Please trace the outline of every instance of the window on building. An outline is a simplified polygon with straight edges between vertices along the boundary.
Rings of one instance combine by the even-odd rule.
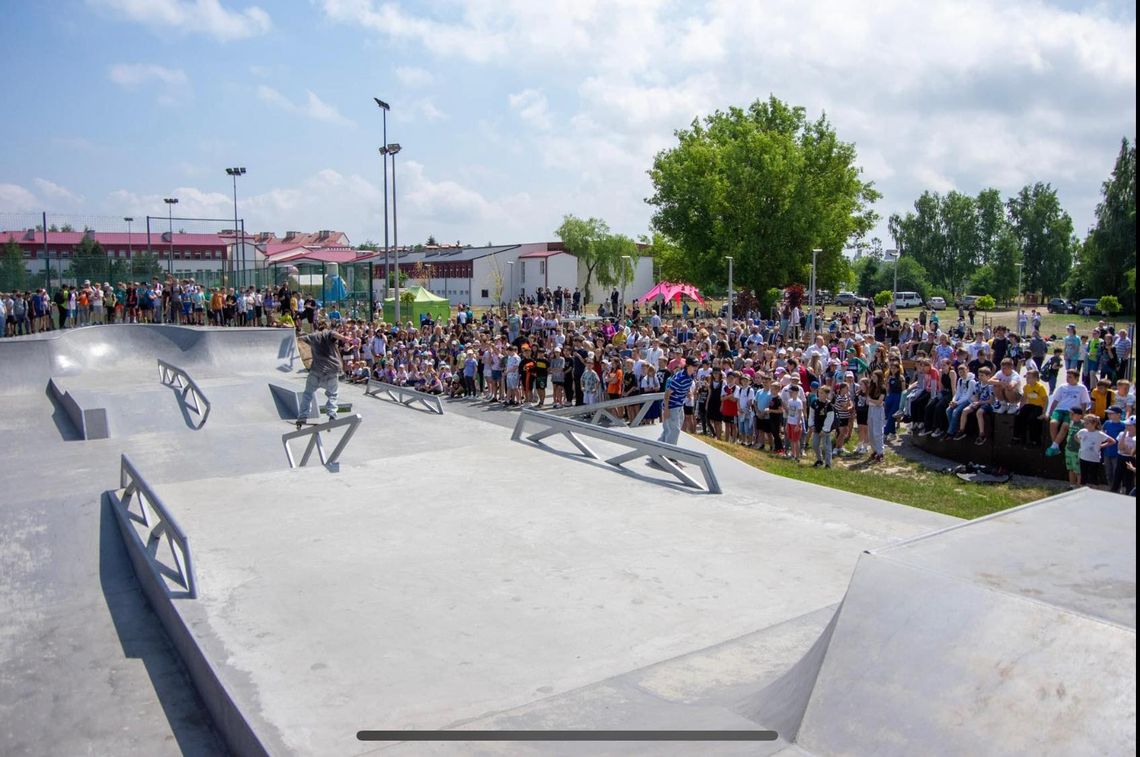
[[[539,264],[539,275],[546,275],[546,261],[542,260]]]
[[[526,264],[524,261],[520,261],[520,283],[525,284],[526,280]]]
[[[482,289],[481,292],[481,297],[484,298],[488,298],[489,296],[489,291],[486,289]]]

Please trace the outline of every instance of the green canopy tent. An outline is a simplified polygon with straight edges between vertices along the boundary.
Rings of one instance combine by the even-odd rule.
[[[434,294],[422,286],[412,285],[400,291],[401,318],[404,323],[411,321],[417,328],[421,321],[421,314],[427,313],[436,323],[445,322],[449,319],[451,310],[450,304],[447,298]],[[395,316],[395,299],[390,297],[384,300],[383,307],[384,320],[391,322]]]

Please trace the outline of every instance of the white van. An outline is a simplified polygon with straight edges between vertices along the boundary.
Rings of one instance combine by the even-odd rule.
[[[923,301],[918,292],[908,291],[899,291],[895,293],[895,309],[922,307]]]

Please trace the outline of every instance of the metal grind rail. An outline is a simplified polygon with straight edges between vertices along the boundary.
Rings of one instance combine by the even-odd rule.
[[[512,441],[520,441],[528,426],[537,427],[538,431],[526,436],[527,441],[544,447],[543,440],[556,435],[565,436],[587,459],[600,460],[617,468],[633,460],[645,458],[658,469],[670,474],[684,485],[713,494],[721,493],[720,486],[707,455],[654,440],[644,439],[621,431],[547,413],[524,409],[520,413],[512,435]],[[590,438],[628,448],[627,452],[605,459],[589,447],[582,438]],[[678,463],[693,465],[700,470],[705,482],[704,486],[684,470]]]
[[[121,458],[120,485],[123,491],[112,498],[116,513],[136,549],[146,556],[147,563],[161,577],[169,595],[193,599],[197,597],[197,585],[189,539],[160,498],[145,480],[127,456],[123,454]],[[170,582],[183,589],[180,593],[171,592]],[[164,552],[169,552],[169,559],[165,558]]]
[[[641,394],[587,405],[566,407],[544,411],[548,415],[581,420],[589,415],[588,423],[600,426],[603,420],[608,421],[611,426],[624,427],[635,427],[640,426],[655,402],[663,401],[664,391],[655,393]],[[610,411],[633,406],[640,406],[633,420],[629,422]]]
[[[410,407],[417,402],[430,411],[440,415],[444,414],[443,405],[439,395],[423,393],[410,388],[369,379],[364,394],[375,398],[382,398],[382,394],[392,401]]]
[[[201,428],[205,423],[210,413],[211,404],[201,389],[185,370],[173,364],[157,358],[160,382],[164,385],[172,387],[180,392],[180,399],[184,407],[194,412],[199,418],[196,428]],[[193,427],[193,422],[189,421]]]
[[[315,450],[322,464],[331,469],[337,466],[341,454],[355,433],[362,419],[361,415],[353,414],[323,423],[303,426],[295,431],[287,432],[281,436],[286,455],[291,468],[303,467],[308,464]],[[348,427],[331,452],[327,453],[321,436],[322,432],[342,427]],[[310,438],[298,463],[294,456],[290,441],[306,437]]]

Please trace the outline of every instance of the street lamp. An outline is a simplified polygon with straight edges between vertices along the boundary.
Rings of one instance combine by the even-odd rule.
[[[398,228],[396,168],[396,155],[401,151],[401,147],[398,143],[386,144],[385,154],[392,155],[392,241],[395,252],[396,267],[394,287],[395,297],[395,313],[397,325],[401,319],[401,309],[399,285],[399,261]]]
[[[168,266],[168,275],[172,275],[173,246],[172,211],[173,206],[179,202],[178,198],[163,198],[168,207],[169,241]]]
[[[509,283],[507,303],[509,305],[513,299],[514,295],[514,261],[508,261],[509,271]]]
[[[1023,262],[1014,263],[1018,269],[1017,301],[1019,309],[1022,307],[1022,272],[1024,264]]]
[[[133,221],[133,217],[123,217],[128,226],[128,260],[131,267],[131,277],[133,281],[133,251],[131,231],[131,225]]]
[[[725,256],[725,258],[728,262],[728,308],[727,313],[729,321],[729,325],[730,331],[733,321],[733,264],[734,258],[731,256]]]
[[[628,255],[622,255],[621,259],[629,263],[623,262],[621,272],[622,291],[621,292],[621,304],[623,315],[624,316],[626,282],[627,274],[632,267],[632,257]]]
[[[239,239],[236,178],[246,173],[246,167],[233,167],[231,168],[226,168],[227,175],[231,176],[233,180],[234,220],[234,236],[235,242],[234,253],[229,261],[230,270],[233,271],[237,256]],[[244,257],[244,238],[240,242],[241,246],[242,266],[243,276],[246,267]]]
[[[810,295],[810,316],[811,336],[813,340],[816,332],[816,302],[817,280],[817,255],[823,251],[818,248],[813,248],[812,253],[811,290]]]
[[[388,212],[387,157],[386,116],[391,107],[387,103],[374,96],[374,100],[382,112],[383,131],[382,135],[383,139],[380,151],[383,163],[384,220],[385,277],[384,282],[384,297],[387,295],[391,273],[390,266],[390,250],[388,244]]]

